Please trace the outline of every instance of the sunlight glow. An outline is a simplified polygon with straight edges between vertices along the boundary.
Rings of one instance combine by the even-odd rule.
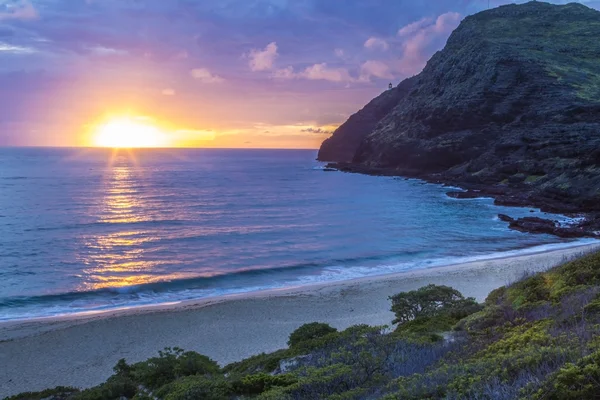
[[[166,135],[158,128],[141,119],[126,117],[120,117],[111,119],[97,127],[94,134],[94,144],[99,147],[122,148],[136,148],[163,147],[168,145]]]

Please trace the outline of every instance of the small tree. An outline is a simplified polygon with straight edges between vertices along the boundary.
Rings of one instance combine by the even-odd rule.
[[[313,322],[301,326],[293,332],[291,334],[288,341],[288,345],[291,347],[295,347],[302,343],[326,336],[337,331],[338,330],[325,323]]]
[[[438,315],[443,312],[457,311],[462,308],[477,305],[474,298],[466,298],[457,290],[447,286],[430,284],[417,290],[407,292],[403,292],[390,297],[392,304],[391,311],[394,312],[396,317],[393,323],[404,323],[419,317],[430,317]]]

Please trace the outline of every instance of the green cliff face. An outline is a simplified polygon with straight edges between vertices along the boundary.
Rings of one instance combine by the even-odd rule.
[[[370,120],[368,124],[355,124],[366,115],[372,116],[372,103],[353,116],[324,143],[319,158],[328,161],[348,161],[349,146],[354,149],[353,163],[363,167],[392,169],[401,174],[421,176],[451,182],[506,186],[518,188],[529,197],[571,204],[573,210],[600,211],[600,39],[600,12],[576,3],[560,6],[539,2],[525,4],[504,6],[467,17],[451,35],[445,48],[434,55],[420,74],[410,80],[410,91],[401,95],[380,95],[378,109],[390,111],[376,121]],[[353,133],[352,140],[347,140],[349,130]],[[331,151],[345,146],[344,152]]]

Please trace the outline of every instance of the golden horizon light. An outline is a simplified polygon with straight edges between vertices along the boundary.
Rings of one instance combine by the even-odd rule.
[[[80,146],[87,147],[122,149],[151,148],[282,148],[317,149],[324,138],[330,135],[337,127],[333,125],[319,126],[304,124],[278,125],[272,125],[257,123],[245,128],[223,130],[209,126],[199,126],[187,123],[175,123],[166,118],[159,118],[145,114],[108,114],[90,123],[83,125],[83,132],[80,136]]]
[[[123,117],[116,117],[109,119],[105,122],[97,126],[93,133],[93,143],[95,147],[116,148],[148,148],[167,147],[169,143],[167,135],[159,128],[143,118]]]

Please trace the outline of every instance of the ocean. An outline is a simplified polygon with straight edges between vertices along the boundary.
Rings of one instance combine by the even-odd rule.
[[[16,320],[167,303],[246,292],[291,287],[393,273],[573,245],[582,242],[513,231],[496,217],[499,212],[517,216],[549,216],[536,210],[494,206],[491,199],[455,200],[445,195],[451,189],[413,179],[379,177],[324,171],[313,150],[140,149],[136,150],[21,148],[0,148],[0,320]]]

